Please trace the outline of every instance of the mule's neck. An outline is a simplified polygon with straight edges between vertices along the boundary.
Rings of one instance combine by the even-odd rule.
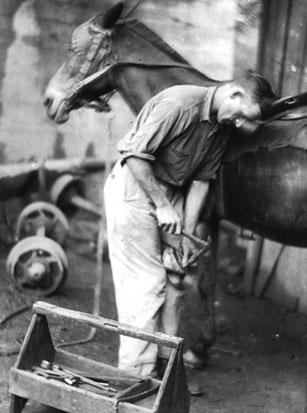
[[[203,86],[214,86],[219,83],[209,78],[191,66],[189,67],[178,67],[184,65],[189,66],[188,62],[166,43],[153,31],[137,20],[126,21],[122,24],[117,26],[114,34],[116,53],[119,62],[130,62],[133,64],[120,65],[113,76],[115,82],[118,90],[130,107],[134,113],[138,113],[140,110],[149,99],[161,91],[174,85],[187,84]],[[162,67],[166,64],[175,65],[172,67]],[[147,64],[142,67],[142,63]]]
[[[193,70],[193,69],[173,67],[165,68],[154,67],[153,69],[133,66],[126,66],[117,72],[116,76],[117,89],[133,112],[137,114],[149,99],[161,91],[172,86],[185,84],[210,87],[208,86],[215,86],[220,83],[209,80],[199,72]]]

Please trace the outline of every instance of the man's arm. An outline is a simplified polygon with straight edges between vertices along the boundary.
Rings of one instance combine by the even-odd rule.
[[[191,182],[187,195],[185,203],[184,220],[184,227],[185,231],[191,234],[194,234],[197,224],[199,220],[200,214],[206,203],[207,198],[209,189],[209,181],[201,181],[195,180]],[[182,244],[183,254],[182,264],[184,268],[194,261],[197,256],[198,249],[194,246],[196,245],[186,237],[183,237]]]
[[[126,161],[127,166],[136,180],[148,196],[153,202],[156,207],[156,216],[159,224],[163,230],[170,233],[179,234],[181,233],[182,223],[178,214],[165,195],[160,186],[153,173],[153,171],[149,161],[134,157],[128,157]]]

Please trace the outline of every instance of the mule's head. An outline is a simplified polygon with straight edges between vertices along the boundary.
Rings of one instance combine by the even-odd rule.
[[[99,70],[109,65],[116,59],[112,56],[111,41],[112,29],[115,25],[123,10],[123,3],[118,3],[106,12],[99,14],[76,28],[73,32],[67,58],[50,81],[45,92],[44,103],[49,117],[59,123],[63,123],[68,120],[70,111],[79,107],[92,100],[90,96],[80,99],[77,92],[80,86],[84,81]],[[105,94],[114,88],[109,85],[109,90],[105,90]],[[103,104],[103,100],[99,100],[99,104]]]

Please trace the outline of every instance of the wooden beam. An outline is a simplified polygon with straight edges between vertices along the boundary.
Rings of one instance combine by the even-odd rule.
[[[306,41],[306,29],[307,7],[306,0],[292,0],[291,5],[292,3],[291,11],[288,18],[287,42],[284,54],[283,70],[281,82],[281,89],[283,96],[293,95],[301,92],[300,87],[305,70],[304,66]]]

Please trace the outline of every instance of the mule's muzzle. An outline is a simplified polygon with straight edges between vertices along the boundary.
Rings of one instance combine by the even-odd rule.
[[[61,103],[54,108],[54,106],[48,97],[44,102],[45,108],[46,106],[46,111],[49,118],[59,124],[65,123],[69,118],[69,114],[71,109],[64,99]]]
[[[62,123],[66,122],[69,118],[69,113],[72,109],[70,102],[67,101],[67,94],[68,94],[66,90],[59,87],[53,83],[50,83],[45,91],[43,103],[45,107],[48,117],[52,120],[58,123]]]
[[[108,100],[101,96],[93,100],[88,97],[80,98],[78,94],[79,90],[76,86],[72,91],[68,92],[61,89],[50,86],[46,90],[44,99],[43,103],[46,109],[47,114],[49,118],[59,124],[65,123],[69,119],[69,115],[71,111],[81,108],[81,107],[93,109],[98,112],[110,112],[112,107],[108,104]]]

